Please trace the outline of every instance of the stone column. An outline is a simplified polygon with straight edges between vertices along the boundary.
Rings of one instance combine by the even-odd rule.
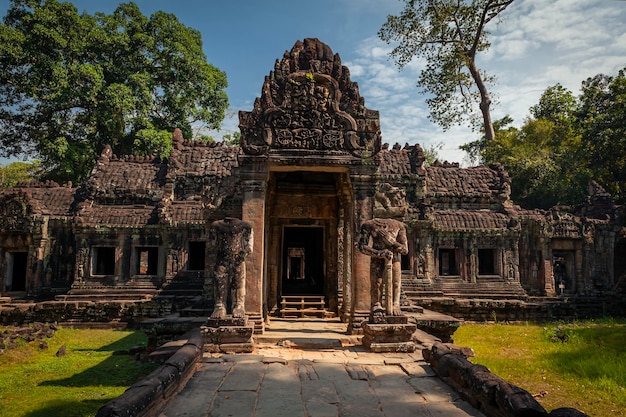
[[[359,230],[362,222],[373,218],[373,196],[375,188],[374,183],[373,173],[352,176],[353,191],[354,199],[352,229],[347,244],[351,244],[352,254],[351,311],[351,322],[348,329],[354,329],[354,320],[360,320],[359,317],[368,318],[371,307],[370,286],[370,257],[353,248],[358,244],[359,237],[355,231]]]
[[[587,277],[584,275],[589,273],[589,268],[583,269],[583,260],[585,257],[589,259],[589,255],[591,252],[591,247],[585,242],[576,244],[574,265],[575,267],[575,291],[578,295],[587,294],[589,290]]]
[[[545,238],[540,239],[541,245],[541,251],[543,262],[538,272],[538,276],[539,284],[543,289],[545,295],[550,296],[557,295],[560,291],[555,286],[554,273],[552,263],[552,252],[550,248],[550,240]]]
[[[350,215],[353,206],[347,202],[343,209],[344,216],[343,239],[343,303],[342,305],[344,317],[350,314],[352,303],[352,280],[353,247],[354,223]]]
[[[263,290],[265,249],[264,245],[265,237],[265,211],[267,180],[267,168],[251,165],[242,170],[242,188],[243,192],[242,215],[242,220],[247,222],[252,226],[253,238],[253,251],[248,257],[246,263],[246,313],[252,316],[260,316],[263,312]]]

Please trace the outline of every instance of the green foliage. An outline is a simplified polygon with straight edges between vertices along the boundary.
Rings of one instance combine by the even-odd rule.
[[[439,152],[444,146],[443,142],[438,142],[438,143],[430,145],[423,148],[424,156],[426,161],[429,165],[433,165],[436,161],[440,160]]]
[[[583,82],[578,120],[582,130],[582,141],[593,177],[620,201],[626,201],[626,68],[620,70],[616,76],[611,76],[600,74]]]
[[[134,3],[121,4],[111,15],[79,13],[73,4],[54,0],[13,0],[0,28],[0,119],[2,154],[6,156],[35,152],[50,171],[49,177],[59,181],[80,181],[88,175],[97,156],[108,143],[116,154],[167,155],[171,149],[171,137],[165,138],[164,132],[171,132],[178,126],[186,137],[191,137],[192,123],[201,122],[214,129],[219,128],[228,104],[225,89],[227,85],[225,73],[207,63],[199,32],[180,23],[174,15],[158,11],[149,17],[144,16]]]
[[[586,188],[591,178],[591,174],[581,140],[581,135],[576,116],[578,103],[571,92],[558,84],[547,89],[541,97],[539,103],[530,109],[532,117],[528,118],[520,129],[508,126],[514,121],[508,116],[494,122],[495,138],[492,142],[483,138],[460,147],[470,155],[470,159],[488,164],[498,162],[503,164],[511,176],[511,196],[514,201],[526,207],[548,208],[557,205],[571,205],[580,203],[586,197]]]
[[[43,171],[40,161],[36,160],[28,162],[13,162],[6,165],[0,165],[0,187],[13,187],[20,182],[28,182],[37,180],[42,175]]]
[[[237,131],[231,134],[229,133],[223,136],[223,140],[226,144],[232,146],[241,144],[240,143],[240,137],[241,135],[239,131]]]
[[[569,341],[571,333],[571,329],[566,328],[560,325],[559,326],[546,328],[544,329],[547,338],[550,342],[557,343],[565,343]]]
[[[121,395],[125,389],[154,369],[155,365],[136,361],[133,355],[119,354],[135,346],[146,345],[146,337],[143,333],[111,330],[80,330],[60,328],[48,342],[48,349],[42,350],[32,343],[22,345],[20,348],[7,350],[0,357],[0,414],[5,417],[31,416],[62,417],[94,416],[101,406],[111,399]],[[54,354],[62,345],[66,346],[66,355],[58,357]]]
[[[455,334],[455,342],[460,345],[471,346],[477,354],[471,361],[487,366],[492,372],[510,382],[520,386],[536,396],[538,401],[548,410],[563,407],[574,407],[596,417],[606,417],[623,414],[626,409],[626,353],[623,348],[623,342],[626,338],[626,322],[622,320],[602,320],[573,323],[527,324],[504,325],[500,324],[463,324]]]
[[[617,76],[597,75],[583,82],[581,95],[577,98],[560,84],[547,88],[536,105],[530,108],[531,117],[526,120],[521,128],[507,127],[512,121],[510,117],[494,122],[496,140],[488,141],[484,138],[462,146],[473,162],[491,163],[502,162],[512,177],[512,199],[523,206],[547,208],[556,205],[574,205],[583,201],[589,181],[593,178],[620,202],[626,201],[626,67],[618,72]]]
[[[405,6],[398,16],[389,16],[379,32],[379,38],[388,43],[397,43],[391,53],[400,69],[409,63],[414,57],[422,58],[427,62],[416,84],[425,92],[432,96],[426,100],[429,107],[431,119],[446,129],[455,124],[459,124],[471,119],[477,103],[482,114],[483,124],[488,140],[492,140],[493,132],[490,113],[491,98],[487,88],[494,78],[479,70],[476,64],[476,55],[488,49],[490,45],[487,36],[486,26],[512,3],[512,0],[497,1],[491,0],[404,0]]]
[[[169,156],[172,150],[172,132],[165,130],[147,129],[143,129],[137,132],[134,142],[134,148],[138,150],[134,155],[147,156],[157,156],[162,158]]]

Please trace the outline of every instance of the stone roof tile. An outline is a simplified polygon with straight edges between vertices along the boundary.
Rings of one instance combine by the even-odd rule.
[[[503,192],[503,186],[500,173],[486,166],[471,167],[467,168],[453,167],[428,166],[426,170],[427,192],[429,196],[434,197],[450,196],[457,197],[472,197],[476,196],[489,197]]]
[[[238,166],[238,156],[242,153],[240,146],[230,146],[218,144],[205,144],[185,141],[180,148],[174,151],[170,160],[178,166],[184,167],[184,171],[176,172],[177,175],[194,176],[213,176],[222,177],[232,175],[232,169]]]
[[[380,174],[384,176],[395,175],[409,175],[412,173],[411,168],[411,163],[408,152],[404,150],[394,149],[389,150],[387,149],[383,149],[375,156],[379,162],[379,166]]]
[[[119,158],[113,157],[109,160],[100,159],[96,169],[86,184],[87,199],[105,203],[113,203],[126,202],[130,204],[135,203],[147,203],[158,200],[162,197],[165,178],[165,172],[166,166],[160,161],[134,157]]]
[[[204,208],[201,202],[197,201],[187,201],[183,202],[174,202],[168,207],[169,215],[173,223],[204,223],[205,219]]]
[[[0,188],[0,199],[14,196],[18,196],[27,202],[33,215],[54,216],[71,216],[71,206],[74,200],[74,194],[76,189],[69,186],[60,186],[53,182],[48,182],[44,183],[38,182],[26,182],[18,184],[15,188]]]
[[[505,214],[484,210],[436,210],[433,215],[435,228],[442,231],[471,230],[487,230],[504,229],[508,228],[510,218]]]
[[[35,213],[43,215],[58,216],[71,216],[71,206],[74,200],[75,188],[63,187],[57,187],[55,188],[30,188],[26,190],[32,205]]]

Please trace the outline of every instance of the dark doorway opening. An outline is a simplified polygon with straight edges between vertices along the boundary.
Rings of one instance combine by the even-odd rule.
[[[324,295],[324,260],[323,227],[285,227],[283,241],[282,282],[282,295]]]
[[[441,248],[443,249],[439,249],[439,276],[455,276],[459,274],[458,269],[456,258],[456,253],[455,249],[445,249]]]
[[[157,275],[158,265],[158,247],[137,247],[136,250],[136,262],[135,275]]]
[[[26,291],[27,254],[27,252],[9,252],[6,287],[6,291],[9,292]]]
[[[93,247],[92,272],[93,275],[115,275],[115,263],[116,259],[115,254],[115,247]]]
[[[576,289],[575,251],[569,250],[561,250],[557,251],[553,251],[553,258],[552,265],[556,288],[557,290],[557,294],[570,294],[575,293]]]
[[[478,249],[478,275],[495,275],[496,273],[495,261],[496,257],[493,249]]]
[[[188,270],[193,271],[203,271],[205,268],[205,262],[206,242],[202,241],[190,241],[189,244],[189,249]]]

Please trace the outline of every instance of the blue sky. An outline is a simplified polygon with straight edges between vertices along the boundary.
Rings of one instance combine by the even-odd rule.
[[[223,125],[223,134],[237,130],[237,110],[251,110],[254,99],[260,95],[263,79],[273,68],[275,61],[298,40],[315,36],[330,46],[350,69],[353,81],[358,82],[367,107],[380,111],[383,142],[418,143],[425,147],[443,143],[443,148],[438,152],[443,159],[463,163],[465,154],[457,149],[459,145],[476,139],[478,135],[465,126],[455,127],[445,132],[428,120],[424,97],[414,85],[423,63],[416,60],[400,72],[388,57],[390,47],[379,40],[377,34],[387,15],[399,12],[404,4],[399,0],[247,0],[225,1],[189,0],[136,0],[144,16],[160,10],[175,14],[181,22],[201,32],[208,61],[227,73],[229,85],[227,90],[232,110]],[[618,69],[626,67],[626,0],[516,0],[502,15],[502,22],[491,27],[492,46],[488,53],[477,58],[479,67],[497,77],[497,83],[491,90],[497,101],[491,109],[494,119],[510,114],[518,127],[544,90],[558,82],[578,94],[582,80],[599,73],[615,75]],[[79,11],[111,13],[120,2],[105,0],[72,0]],[[0,15],[4,15],[9,6],[9,0],[0,0]]]

